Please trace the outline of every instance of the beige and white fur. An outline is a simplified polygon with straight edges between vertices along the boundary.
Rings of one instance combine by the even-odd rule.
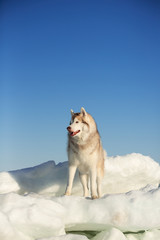
[[[83,193],[84,197],[89,197],[89,181],[90,179],[91,195],[92,199],[100,198],[102,195],[101,187],[101,183],[104,173],[104,166],[105,152],[102,147],[100,136],[98,132],[96,124],[92,116],[86,112],[84,108],[81,108],[81,113],[75,113],[71,109],[71,120],[70,124],[67,128],[68,132],[68,151],[69,173],[68,182],[66,190],[65,195],[71,195],[71,193],[74,177],[77,169],[78,169],[80,178],[83,188]]]

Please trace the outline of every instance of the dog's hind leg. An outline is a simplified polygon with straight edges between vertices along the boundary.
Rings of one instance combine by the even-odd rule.
[[[90,181],[91,191],[91,195],[92,199],[94,199],[98,198],[97,195],[97,191],[96,186],[97,186],[96,182],[97,176],[96,168],[92,168],[90,172]]]
[[[99,199],[102,195],[101,183],[102,179],[99,177],[97,177],[97,189],[98,197]]]
[[[88,179],[88,175],[86,174],[82,174],[79,172],[80,181],[81,181],[83,188],[83,195],[84,197],[88,197],[89,195]]]
[[[97,191],[98,197],[99,199],[102,195],[101,182],[102,184],[103,173],[102,169],[98,169],[97,173],[97,177],[96,181],[97,185]]]

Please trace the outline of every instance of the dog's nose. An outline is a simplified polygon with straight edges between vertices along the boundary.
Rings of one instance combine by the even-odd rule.
[[[71,127],[69,125],[67,128],[68,131],[71,131]]]

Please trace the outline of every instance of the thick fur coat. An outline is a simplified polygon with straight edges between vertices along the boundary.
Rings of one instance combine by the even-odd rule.
[[[68,132],[68,151],[69,173],[68,182],[66,190],[65,195],[71,195],[71,193],[74,177],[77,169],[78,169],[80,178],[83,188],[83,195],[88,198],[89,195],[89,181],[90,183],[90,188],[92,200],[101,197],[102,194],[101,189],[101,183],[104,173],[104,168],[105,152],[103,149],[99,133],[97,129],[97,126],[92,116],[86,112],[84,108],[81,108],[81,113],[75,113],[71,109],[71,120],[70,124],[67,128]]]

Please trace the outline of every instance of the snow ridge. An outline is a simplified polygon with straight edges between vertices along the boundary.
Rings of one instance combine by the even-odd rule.
[[[66,186],[67,176],[67,162],[56,164],[52,161],[47,162],[35,167],[8,172],[0,172],[0,239],[7,240],[15,239],[20,240],[84,240],[88,239],[97,240],[137,240],[156,240],[160,239],[160,189],[159,185],[160,179],[160,166],[149,157],[134,153],[125,156],[107,157],[105,164],[105,175],[103,183],[103,191],[104,195],[101,199],[93,200],[81,197],[82,191],[78,176],[76,176],[73,189],[73,195],[69,197],[63,195]]]

